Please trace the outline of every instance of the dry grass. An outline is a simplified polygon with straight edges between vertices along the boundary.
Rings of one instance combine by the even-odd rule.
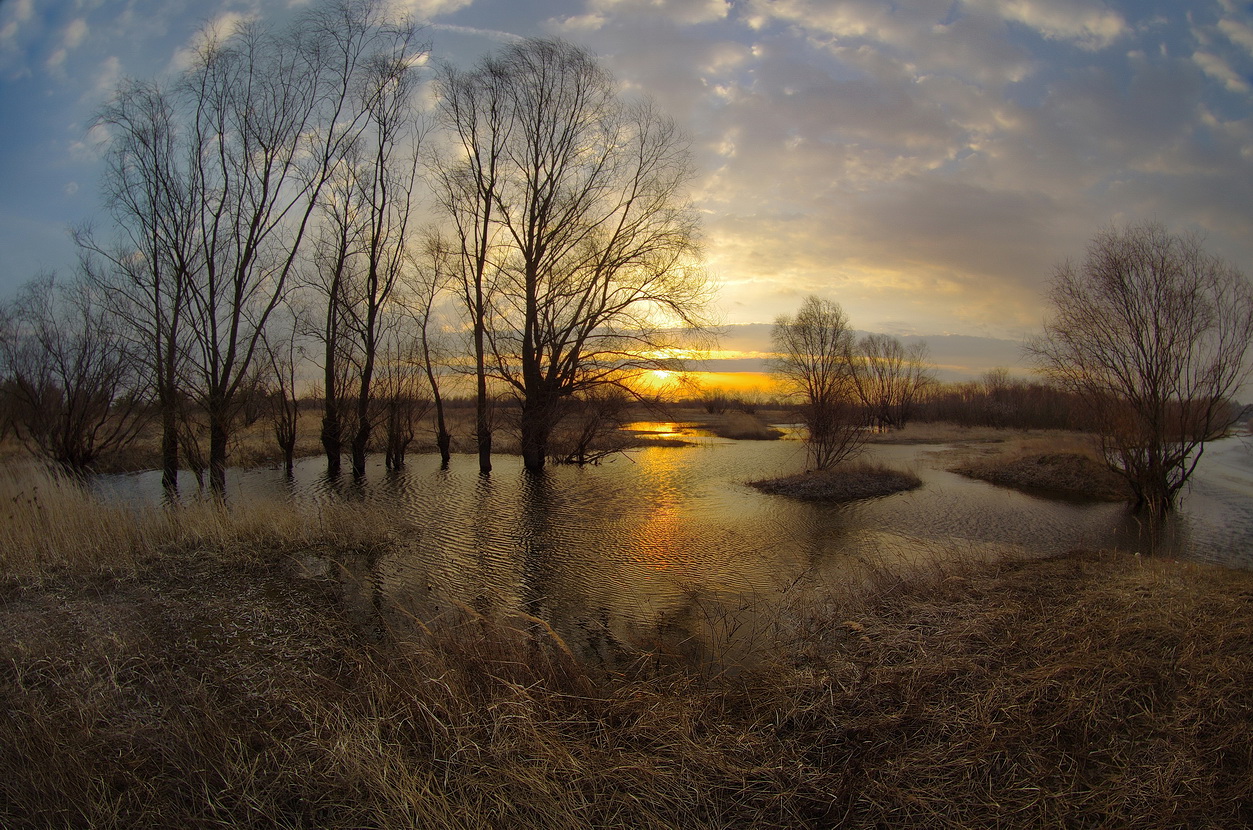
[[[1108,468],[1100,456],[1092,437],[1084,434],[1052,431],[1044,433],[1025,433],[992,446],[958,448],[952,455],[950,471],[996,484],[1034,492],[1101,501],[1125,501],[1132,497],[1126,481]]]
[[[756,670],[710,677],[676,668],[645,652],[621,672],[580,664],[542,621],[523,615],[491,620],[471,611],[391,628],[354,614],[344,579],[400,540],[379,532],[363,537],[360,515],[325,515],[318,531],[287,525],[269,535],[227,510],[216,532],[177,531],[150,544],[140,566],[116,570],[106,555],[73,559],[33,580],[11,569],[0,602],[0,827],[751,827],[1249,826],[1253,810],[1253,574],[1110,554],[1076,554],[1048,560],[957,565],[919,558],[908,567],[863,564],[847,588],[798,602],[775,662]]]
[[[921,422],[915,421],[907,424],[905,428],[899,430],[891,429],[881,432],[873,432],[867,435],[867,443],[900,444],[958,444],[962,445],[975,444],[998,443],[1026,433],[1022,431],[988,427],[975,427],[944,422]]]
[[[395,525],[392,517],[371,515],[371,508],[361,505],[324,505],[308,515],[281,501],[254,501],[226,506],[208,497],[161,509],[139,509],[103,502],[65,476],[34,465],[11,464],[0,468],[0,574],[7,578],[38,579],[62,572],[105,571],[133,571],[145,560],[172,551],[256,552],[265,557],[318,544],[358,547],[383,541]]]
[[[681,411],[684,421],[719,437],[736,440],[776,440],[784,436],[782,431],[770,426],[762,415],[733,411],[717,414],[688,409]]]
[[[812,758],[849,769],[854,781],[834,814],[854,826],[966,827],[1030,826],[1245,827],[1253,816],[1253,721],[1248,716],[1253,699],[1246,674],[1253,665],[1253,575],[1103,553],[1001,566],[886,592],[834,628],[830,614],[818,614],[810,628],[812,647],[796,663],[801,687],[783,691],[782,705],[793,707],[791,727],[811,745]]]
[[[828,470],[806,472],[779,478],[753,481],[749,485],[763,492],[811,501],[841,502],[884,496],[917,488],[923,483],[913,472],[897,470],[867,462],[845,463]]]

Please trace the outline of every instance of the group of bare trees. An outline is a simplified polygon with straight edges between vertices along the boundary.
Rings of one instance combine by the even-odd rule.
[[[934,378],[929,366],[925,342],[908,348],[889,335],[871,334],[857,340],[849,325],[848,318],[838,303],[808,296],[795,316],[779,316],[772,331],[775,371],[801,400],[812,469],[826,470],[851,456],[863,444],[866,428],[902,428]]]
[[[1243,410],[1232,401],[1251,372],[1246,358],[1253,339],[1253,290],[1241,272],[1203,250],[1197,236],[1170,234],[1162,225],[1152,222],[1101,231],[1090,244],[1083,264],[1064,263],[1057,269],[1049,293],[1054,312],[1041,335],[1025,346],[1053,387],[1014,382],[1004,370],[989,372],[981,382],[931,400],[932,416],[945,404],[969,413],[971,397],[989,426],[1025,425],[1022,410],[1031,406],[1053,426],[1081,423],[1094,431],[1108,467],[1125,478],[1135,495],[1136,506],[1157,517],[1170,510],[1198,464],[1206,443],[1224,435]],[[777,371],[802,400],[812,466],[823,470],[848,457],[856,449],[870,416],[871,426],[901,426],[930,380],[923,351],[906,350],[891,338],[873,334],[855,343],[842,309],[835,303],[810,296],[796,315],[779,317],[773,330]]]
[[[405,83],[417,50],[415,26],[388,23],[379,4],[346,0],[307,11],[288,28],[274,30],[254,21],[228,32],[204,31],[186,69],[170,82],[124,81],[98,117],[110,136],[104,188],[115,232],[102,238],[90,228],[77,232],[87,276],[111,301],[114,320],[143,354],[161,423],[163,479],[173,489],[182,460],[197,437],[188,427],[189,406],[202,416],[207,437],[210,484],[218,492],[224,487],[228,448],[243,393],[260,365],[270,364],[283,396],[293,391],[292,353],[264,355],[267,346],[285,339],[271,336],[272,324],[309,267],[310,239],[323,230],[326,207],[350,200],[365,229],[353,226],[371,247],[370,275],[388,277],[394,261],[392,200],[377,194],[395,172],[372,152],[371,142],[391,148],[393,130],[403,134]],[[284,410],[280,443],[291,441],[290,408]]]
[[[588,52],[561,41],[532,40],[514,44],[467,70],[445,67],[425,78],[427,50],[416,24],[394,19],[382,0],[333,0],[302,12],[284,29],[251,22],[228,31],[205,30],[184,71],[165,81],[124,81],[98,116],[109,137],[103,186],[111,221],[108,229],[80,228],[82,313],[100,317],[81,330],[109,333],[100,348],[133,374],[114,383],[139,412],[155,410],[160,427],[163,481],[174,490],[179,470],[206,448],[210,486],[223,490],[230,441],[243,404],[261,387],[269,398],[276,439],[291,464],[303,365],[317,364],[322,410],[320,438],[333,475],[346,452],[359,476],[382,424],[388,467],[402,465],[418,419],[434,404],[438,445],[447,460],[451,442],[438,381],[454,370],[474,372],[480,469],[490,471],[494,405],[502,395],[514,397],[525,464],[534,471],[544,466],[550,433],[578,398],[604,387],[626,388],[677,325],[698,325],[705,298],[694,211],[683,194],[693,174],[687,150],[674,125],[645,102],[623,100],[614,81]],[[40,334],[30,299],[11,305],[4,335],[6,368],[13,377]],[[86,467],[107,442],[98,429],[83,448],[56,452],[71,466]],[[41,387],[70,398],[69,378],[26,378],[17,383],[31,399]],[[137,419],[104,419],[119,439],[134,432]],[[438,102],[430,111],[420,90],[430,81]]]
[[[46,457],[71,470],[89,469],[102,454],[124,446],[142,425],[145,407],[139,392],[143,378],[142,366],[130,344],[111,323],[98,295],[85,282],[62,283],[47,275],[24,285],[17,297],[0,311],[0,360],[7,371],[3,389],[5,425]]]
[[[478,404],[477,423],[481,470],[490,470],[490,416],[486,391],[489,376],[505,381],[519,403],[519,428],[524,466],[535,471],[544,465],[551,433],[575,397],[608,385],[627,390],[630,375],[655,367],[675,325],[700,326],[706,287],[698,258],[696,213],[683,195],[693,173],[688,152],[673,123],[646,103],[622,101],[611,78],[583,49],[558,41],[529,41],[488,57],[470,71],[448,70],[441,79],[441,117],[455,143],[439,170],[440,195],[452,226],[452,250],[472,331]]]
[[[1053,429],[1086,430],[1093,428],[1077,396],[1039,378],[1030,378],[1013,375],[1004,366],[986,371],[976,380],[942,383],[933,386],[915,408],[915,417],[917,421],[944,422],[958,425],[1014,429]]]

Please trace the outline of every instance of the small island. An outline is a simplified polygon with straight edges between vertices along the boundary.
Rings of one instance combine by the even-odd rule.
[[[866,462],[839,466],[824,470],[809,471],[779,478],[750,481],[749,485],[765,493],[786,496],[807,501],[842,502],[881,497],[914,489],[922,484],[921,478],[911,472],[896,470]]]
[[[1080,453],[1056,452],[998,458],[963,464],[952,468],[952,472],[991,483],[1031,492],[1095,501],[1126,501],[1132,496],[1125,480],[1093,457]]]

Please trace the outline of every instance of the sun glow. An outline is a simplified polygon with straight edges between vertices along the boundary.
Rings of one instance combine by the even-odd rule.
[[[634,385],[644,394],[661,396],[668,399],[692,397],[711,392],[719,392],[733,395],[754,394],[774,396],[780,393],[778,380],[772,374],[764,372],[719,372],[701,371],[687,372],[659,369],[646,372],[635,378]]]

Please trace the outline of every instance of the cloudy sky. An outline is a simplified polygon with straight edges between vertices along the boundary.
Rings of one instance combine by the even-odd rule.
[[[704,213],[708,267],[721,283],[720,314],[727,324],[765,323],[796,308],[807,293],[840,301],[856,328],[902,335],[963,335],[1015,342],[1038,328],[1045,313],[1041,292],[1056,262],[1081,255],[1087,240],[1103,225],[1154,219],[1174,230],[1202,232],[1208,248],[1253,275],[1253,4],[1223,0],[419,0],[395,0],[429,23],[433,55],[464,63],[516,36],[560,36],[587,46],[614,72],[627,94],[649,94],[685,128],[702,170],[694,196]],[[64,229],[98,213],[97,154],[89,121],[119,77],[152,77],[170,68],[199,25],[212,18],[290,14],[288,0],[215,0],[185,4],[153,0],[0,0],[0,291],[6,292],[42,268],[68,269],[75,258]]]

